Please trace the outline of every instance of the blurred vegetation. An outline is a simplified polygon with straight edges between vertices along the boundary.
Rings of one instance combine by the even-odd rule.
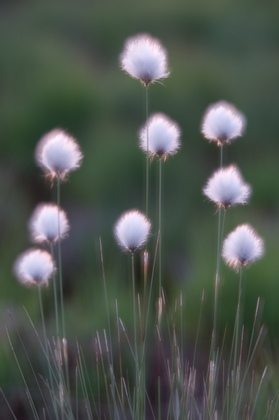
[[[160,40],[168,51],[171,76],[162,84],[154,84],[149,90],[150,112],[164,112],[180,124],[183,133],[181,152],[164,164],[164,285],[170,303],[183,289],[185,309],[185,333],[194,338],[202,293],[205,289],[205,302],[202,331],[206,341],[210,336],[212,309],[212,296],[216,254],[217,218],[214,206],[206,201],[201,191],[208,178],[218,165],[219,150],[200,135],[201,118],[208,105],[221,99],[231,102],[246,115],[248,123],[245,135],[225,150],[226,163],[235,162],[254,191],[249,206],[230,209],[226,221],[226,232],[231,231],[237,224],[249,222],[265,240],[266,256],[246,272],[246,281],[244,322],[251,326],[257,297],[261,296],[264,304],[262,318],[268,329],[270,347],[278,345],[278,310],[279,280],[278,235],[279,231],[278,156],[279,27],[278,23],[279,3],[274,1],[166,1],[69,1],[27,1],[0,2],[0,181],[1,267],[1,340],[5,342],[5,324],[12,325],[6,310],[15,314],[16,323],[26,323],[22,307],[26,307],[32,318],[40,317],[36,291],[23,289],[14,278],[12,268],[16,256],[30,245],[26,224],[37,202],[52,200],[56,193],[45,180],[34,162],[34,150],[38,140],[46,132],[56,127],[64,128],[77,138],[85,157],[81,169],[72,174],[62,190],[62,205],[68,214],[71,225],[70,237],[63,244],[66,313],[70,327],[69,336],[89,337],[106,323],[98,236],[102,237],[107,282],[113,315],[115,296],[119,299],[120,312],[125,320],[127,295],[130,291],[129,278],[129,258],[118,249],[113,236],[114,223],[122,212],[135,207],[144,209],[144,157],[138,147],[138,131],[145,119],[144,90],[140,83],[123,73],[119,67],[119,55],[128,36],[146,31]],[[220,302],[220,332],[234,321],[238,281],[236,274],[223,266]],[[151,241],[151,249],[156,241],[157,164],[155,160],[152,164],[151,212],[154,236]],[[46,291],[44,296],[49,322],[53,322],[51,291]],[[4,377],[10,382],[10,374],[8,369]]]

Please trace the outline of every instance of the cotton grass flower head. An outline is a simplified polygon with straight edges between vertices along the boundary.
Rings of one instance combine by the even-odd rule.
[[[120,56],[120,60],[121,68],[132,77],[140,80],[144,86],[147,86],[154,82],[169,76],[166,50],[157,39],[152,37],[148,34],[140,34],[127,39],[122,53]]]
[[[55,129],[42,137],[37,146],[35,153],[37,163],[51,179],[58,178],[64,180],[68,173],[79,168],[83,156],[75,139],[62,130],[60,129]]]
[[[241,204],[246,204],[250,196],[251,192],[251,187],[243,181],[242,177],[237,167],[233,165],[226,168],[222,168],[214,172],[214,173],[209,179],[206,185],[203,190],[203,193],[212,201],[216,203],[219,207],[223,207],[226,209],[232,205]]]
[[[206,139],[212,141],[216,141],[218,146],[220,146],[226,143],[230,143],[232,140],[242,135],[245,127],[246,121],[244,115],[239,111],[232,105],[224,101],[220,101],[210,106],[206,111],[203,118],[202,125],[202,133]]]
[[[19,256],[14,265],[14,270],[15,274],[20,282],[25,285],[38,285],[36,286],[48,285],[49,279],[55,270],[55,266],[52,258],[50,254],[44,250],[36,249],[30,249]]]
[[[230,233],[224,241],[223,246],[222,255],[227,265],[231,266],[233,268],[238,271],[240,267],[245,266],[253,262],[262,257],[264,250],[264,245],[263,241],[254,231],[250,225],[245,224],[237,227],[234,231]]]
[[[141,213],[137,210],[132,210],[126,212],[120,217],[115,226],[114,232],[118,244],[126,250],[134,253],[139,247],[143,246],[147,239],[149,235],[151,227],[150,221]]]
[[[152,157],[156,155],[160,158],[166,159],[168,155],[172,155],[176,153],[180,146],[180,129],[178,125],[164,114],[158,113],[151,116],[148,120],[145,126],[141,129],[139,134],[140,140],[140,146],[142,150],[146,152]]]
[[[29,222],[29,229],[31,234],[31,238],[34,242],[38,243],[47,242],[52,243],[56,243],[60,239],[64,239],[68,232],[70,227],[66,214],[61,208],[54,204],[41,204],[37,206],[32,215]]]

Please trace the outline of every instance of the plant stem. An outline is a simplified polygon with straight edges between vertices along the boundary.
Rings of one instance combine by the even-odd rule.
[[[149,129],[148,125],[149,109],[149,103],[148,90],[148,86],[146,86],[145,89],[145,99],[146,119],[146,133],[147,141],[146,160],[146,210],[145,208],[146,217],[148,217],[148,213],[149,207],[148,209],[149,201]]]
[[[134,352],[136,369],[135,380],[135,411],[136,409],[135,416],[136,420],[142,420],[142,406],[143,402],[142,389],[142,385],[141,381],[142,381],[140,369],[139,364],[138,347],[137,330],[137,302],[135,282],[135,272],[134,253],[131,253],[132,280],[133,294],[133,307],[134,339]]]
[[[224,146],[222,144],[220,147],[220,168],[222,168],[223,164],[223,150]]]
[[[216,271],[214,287],[214,310],[213,331],[212,344],[213,360],[215,359],[217,352],[217,342],[216,344],[217,329],[218,297],[219,292],[220,276],[221,251],[221,246],[223,235],[225,220],[225,216],[226,212],[223,207],[219,207],[218,218],[217,241],[217,252]]]
[[[60,334],[59,323],[59,316],[58,305],[57,292],[57,288],[55,272],[54,270],[52,275],[53,285],[54,296],[55,314],[56,330],[56,334],[58,338]],[[51,243],[50,246],[51,255],[53,260],[54,260],[54,250],[53,243]]]
[[[53,406],[55,414],[56,419],[58,415],[57,413],[57,409],[55,396],[55,392],[54,388],[52,371],[50,362],[49,349],[46,331],[46,328],[44,314],[41,292],[41,288],[42,287],[38,286],[39,306],[40,306],[41,318],[42,322],[43,336],[45,345],[45,349],[47,361],[48,370],[50,385],[52,396],[54,396],[53,401]]]
[[[242,310],[241,305],[242,307],[242,294],[243,290],[242,289],[243,273],[243,269],[244,268],[240,267],[239,276],[239,284],[238,297],[237,308],[235,324],[235,337],[234,356],[234,360],[233,369],[235,377],[236,379],[237,359],[238,351],[239,335],[239,331],[241,319],[241,314]]]
[[[58,272],[59,276],[60,294],[61,315],[62,323],[62,337],[66,337],[65,326],[64,306],[63,291],[62,267],[61,248],[60,227],[60,222],[59,211],[58,214],[58,239],[57,243],[58,247]],[[60,207],[60,188],[61,182],[59,176],[57,179],[57,203],[59,209]]]
[[[66,339],[65,318],[64,307],[63,284],[62,267],[61,246],[60,227],[60,223],[59,210],[58,212],[58,239],[57,243],[58,249],[58,270],[59,276],[60,298],[61,313],[62,327],[62,340],[58,336],[57,339],[59,343],[58,347],[61,352],[61,344],[64,344],[63,340]],[[63,380],[63,376],[62,365],[60,368],[59,375],[60,381],[60,385],[62,388],[65,395],[65,399],[68,400],[68,404],[69,414],[73,417],[71,409],[70,394],[70,384],[69,375],[68,360],[65,356],[64,350],[63,352],[62,350],[61,359],[63,362],[65,367],[66,381],[66,387]],[[58,209],[60,209],[60,200],[61,192],[60,194],[61,181],[59,177],[57,179],[57,201]],[[62,406],[62,418],[64,418],[64,410]]]
[[[159,187],[158,208],[158,238],[159,236],[158,253],[159,273],[159,292],[158,297],[160,298],[161,297],[162,277],[162,159],[163,158],[159,159]]]

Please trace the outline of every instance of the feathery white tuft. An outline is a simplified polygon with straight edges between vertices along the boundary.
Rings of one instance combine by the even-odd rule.
[[[234,231],[230,233],[224,241],[222,255],[226,263],[237,271],[241,266],[245,266],[250,263],[254,262],[262,256],[264,252],[264,246],[263,241],[254,231],[248,224],[243,224],[245,225],[238,226]]]
[[[206,111],[203,118],[202,125],[202,132],[205,138],[209,139],[211,141],[216,141],[219,146],[226,143],[230,143],[231,140],[242,135],[244,130],[246,121],[244,115],[239,111],[232,105],[224,101],[221,101],[217,103],[210,106]]]
[[[230,206],[238,204],[246,204],[250,196],[251,192],[251,187],[243,181],[242,177],[237,167],[233,165],[217,170],[209,179],[206,185],[203,190],[203,193],[212,201],[219,205],[217,206],[222,206],[226,209]]]
[[[31,235],[32,240],[37,243],[46,242],[54,243],[58,241],[59,237],[61,239],[65,238],[69,230],[69,223],[65,212],[55,204],[41,204],[37,206],[32,215],[29,222],[29,228]]]
[[[14,271],[18,279],[22,284],[29,285],[48,285],[49,279],[55,270],[55,266],[51,256],[48,252],[38,249],[30,249],[19,256],[15,263],[14,267]]]
[[[156,155],[160,158],[166,159],[168,155],[173,155],[178,151],[180,144],[180,129],[178,125],[164,114],[157,113],[150,117],[147,122],[145,126],[141,129],[139,134],[140,138],[140,146],[142,150],[146,152],[152,156]]]
[[[159,41],[147,34],[141,34],[128,38],[124,46],[124,50],[120,56],[120,60],[121,68],[132,77],[138,79],[146,86],[155,81],[165,78],[169,76],[166,51]]]
[[[125,212],[116,223],[114,231],[117,242],[121,246],[132,253],[137,249],[143,245],[146,241],[150,233],[151,225],[150,221],[143,214],[136,210],[130,210],[132,211]]]
[[[83,156],[75,139],[60,129],[55,129],[42,137],[37,146],[35,153],[36,160],[38,164],[52,179],[56,177],[64,180],[68,173],[79,168]]]

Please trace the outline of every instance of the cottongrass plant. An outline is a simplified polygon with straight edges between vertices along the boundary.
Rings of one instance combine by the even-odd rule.
[[[61,129],[57,128],[44,135],[39,141],[35,151],[35,158],[37,163],[42,169],[47,177],[48,177],[52,180],[57,179],[57,206],[60,207],[60,187],[61,181],[65,181],[69,173],[79,168],[83,157],[82,153],[78,144],[74,138]],[[58,264],[61,302],[62,316],[62,323],[63,335],[65,335],[65,324],[63,320],[64,315],[63,302],[63,297],[61,253],[61,245],[60,247],[61,234],[60,229],[64,230],[65,228],[63,213],[59,212],[58,211],[57,216],[58,236],[57,234],[58,252],[58,256],[59,260]],[[38,215],[33,217],[37,217],[37,222],[38,225],[44,216],[44,229],[46,226],[46,216],[50,217],[50,210],[48,213],[40,214],[40,219],[38,220]],[[60,226],[60,222],[62,222],[62,226]]]
[[[231,359],[233,355],[232,378],[232,385],[236,396],[233,408],[233,418],[239,418],[240,404],[239,391],[241,383],[240,380],[240,374],[242,358],[241,349],[242,348],[240,328],[242,321],[243,299],[243,268],[253,263],[262,257],[264,252],[264,241],[258,236],[250,225],[245,224],[239,226],[227,236],[223,243],[222,255],[226,264],[231,267],[237,272],[239,272],[239,285],[237,307],[234,330],[233,339],[234,343],[233,350],[231,354]]]
[[[70,135],[61,129],[57,128],[44,135],[39,141],[35,151],[35,156],[37,164],[42,168],[46,176],[52,180],[57,179],[57,206],[60,207],[60,187],[61,181],[65,181],[69,173],[79,168],[80,167],[83,156],[77,141]],[[58,270],[59,274],[60,296],[62,320],[62,333],[64,338],[66,334],[65,329],[64,311],[63,290],[62,270],[61,253],[61,229],[65,228],[65,226],[60,227],[60,220],[63,224],[65,218],[60,216],[64,213],[57,212],[58,236],[57,244],[58,246]]]
[[[158,208],[158,261],[159,267],[158,296],[161,300],[162,276],[162,161],[166,161],[167,157],[176,154],[180,147],[180,139],[181,133],[178,124],[162,113],[157,113],[152,115],[141,129],[139,133],[140,143],[140,148],[152,159],[157,156],[159,160],[159,165]]]
[[[215,172],[209,179],[202,192],[212,201],[217,205],[219,213],[218,228],[217,262],[216,265],[216,274],[214,290],[215,295],[214,302],[214,315],[213,338],[213,350],[216,354],[217,315],[218,299],[218,292],[220,280],[220,270],[221,248],[220,246],[224,228],[226,210],[230,207],[239,204],[246,204],[251,194],[251,187],[243,181],[242,177],[239,170],[234,164],[226,168],[221,168]],[[222,226],[221,223],[221,218],[222,220]]]
[[[55,310],[56,314],[57,347],[59,354],[63,344],[67,343],[66,334],[64,308],[63,285],[61,245],[61,241],[69,231],[69,224],[65,213],[60,207],[60,189],[61,183],[67,179],[69,173],[79,168],[83,159],[83,155],[77,142],[73,137],[60,128],[56,128],[43,136],[38,143],[35,152],[36,163],[41,167],[44,172],[46,177],[57,181],[57,206],[46,206],[36,209],[30,223],[32,239],[41,237],[47,234],[52,253],[53,253],[53,244],[57,242],[60,303],[61,324],[62,337],[60,337],[60,319],[57,300],[56,283],[54,285]],[[59,383],[60,391],[63,395],[61,407],[61,412],[64,417],[63,399],[67,398],[69,407],[68,412],[70,416],[71,410],[69,402],[70,398],[69,394],[70,390],[67,351],[61,352],[61,361],[59,369]],[[64,379],[63,365],[65,369],[65,377]]]
[[[136,367],[135,400],[135,420],[139,420],[145,417],[145,361],[144,355],[145,347],[145,334],[140,336],[141,344],[140,349],[142,354],[139,354],[138,333],[137,306],[141,304],[140,298],[137,299],[135,275],[135,270],[134,255],[135,251],[144,245],[147,240],[150,233],[151,225],[150,221],[141,213],[137,210],[131,210],[123,214],[116,223],[114,231],[116,239],[119,245],[131,254],[132,276],[133,298],[133,311],[134,333],[134,358]],[[143,332],[145,329],[145,325],[139,329]],[[145,301],[145,296],[143,300]]]
[[[70,226],[65,212],[60,207],[60,182],[66,180],[70,172],[79,168],[83,156],[75,139],[61,129],[55,129],[42,137],[38,143],[35,153],[36,162],[43,169],[45,176],[52,181],[57,180],[57,203],[40,204],[35,209],[29,221],[30,236],[32,241],[43,246],[49,245],[51,254],[43,250],[28,251],[16,260],[15,271],[19,279],[27,284],[35,283],[38,287],[44,338],[44,352],[47,362],[49,375],[47,383],[53,407],[53,416],[57,419],[74,419],[71,406],[70,385],[68,366],[67,343],[65,328],[61,250],[61,240],[67,236]],[[47,284],[51,275],[53,279],[56,331],[56,335],[50,342],[47,338],[40,285]],[[55,274],[58,270],[59,284],[60,308],[58,302]],[[58,262],[54,266],[54,248],[57,244]]]
[[[23,285],[37,287],[38,291],[39,300],[44,342],[44,346],[43,350],[45,354],[48,367],[49,383],[52,400],[55,401],[54,392],[54,382],[52,369],[50,359],[49,343],[47,337],[43,305],[42,301],[41,286],[48,286],[50,277],[53,277],[56,269],[54,261],[51,255],[46,251],[39,249],[31,249],[21,254],[17,259],[14,265],[14,271],[17,278]],[[20,370],[27,389],[26,389],[29,395],[29,390],[21,369]],[[57,408],[56,403],[53,403],[54,409],[57,419]],[[35,406],[31,402],[31,407],[34,413],[36,412]],[[11,344],[10,337],[9,339]]]

